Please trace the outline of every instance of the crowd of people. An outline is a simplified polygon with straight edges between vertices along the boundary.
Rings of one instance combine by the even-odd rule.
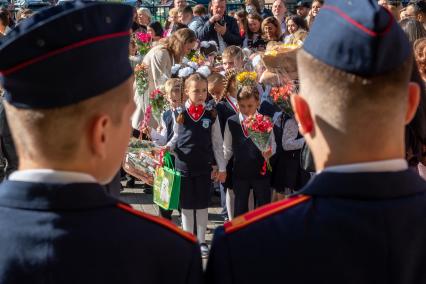
[[[188,6],[185,0],[175,0],[164,24],[155,20],[149,9],[102,2],[70,2],[38,13],[12,32],[31,11],[23,11],[19,19],[3,8],[0,13],[0,71],[5,94],[0,106],[0,131],[3,155],[6,160],[6,180],[0,187],[0,226],[7,228],[25,225],[25,236],[15,228],[0,243],[0,251],[7,251],[0,259],[0,279],[13,284],[12,274],[24,271],[17,279],[26,282],[37,274],[63,283],[124,282],[134,283],[143,278],[149,283],[200,283],[204,276],[208,283],[274,283],[283,270],[291,283],[307,283],[309,279],[325,283],[375,283],[389,280],[388,269],[403,262],[388,255],[407,260],[397,283],[422,283],[426,277],[412,262],[425,260],[423,218],[426,214],[426,87],[426,1],[415,0],[404,7],[400,1],[378,0],[339,1],[327,0],[299,1],[293,14],[288,10],[285,0],[275,0],[270,11],[261,0],[245,0],[243,10],[228,12],[226,0],[211,0],[207,9],[204,5]],[[160,209],[159,219],[141,213],[103,192],[117,174],[129,139],[129,135],[150,140],[172,155],[174,167],[180,174],[180,210],[182,231],[170,223],[173,210]],[[216,231],[211,251],[206,242],[209,203],[216,184],[220,195],[224,225]],[[96,256],[95,272],[89,259],[78,265],[80,271],[71,276],[68,269],[79,250],[71,251],[87,237],[84,249]],[[160,120],[148,119],[152,94],[161,91],[167,101]],[[109,253],[102,244],[114,243],[110,252],[129,266],[115,274],[107,269]],[[140,253],[158,254],[152,264],[146,259],[142,268],[147,274],[130,272]],[[265,144],[252,137],[249,123],[251,119],[270,135]],[[200,257],[209,259],[206,275],[202,275]],[[7,241],[14,242],[19,258],[4,246]],[[50,263],[56,268],[44,276],[37,266],[45,268]],[[146,85],[138,83],[140,68],[144,68]],[[82,281],[81,270],[93,275]],[[27,56],[19,52],[34,44]],[[413,246],[406,244],[413,235],[417,236]],[[312,274],[303,274],[303,264],[311,270]],[[128,176],[128,185],[134,184],[135,177]],[[416,229],[408,228],[404,215]],[[100,245],[96,233],[105,236]],[[37,244],[26,235],[39,237]],[[150,240],[148,248],[139,240]],[[45,249],[44,242],[55,242]],[[159,269],[165,263],[172,267]],[[48,33],[56,28],[60,33]],[[115,261],[114,267],[124,267]]]

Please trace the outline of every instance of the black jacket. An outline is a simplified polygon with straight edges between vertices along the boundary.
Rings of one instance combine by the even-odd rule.
[[[240,34],[239,28],[237,23],[235,19],[226,15],[225,14],[224,19],[227,29],[223,37],[224,41],[228,46],[231,45],[241,46],[243,40]],[[208,16],[201,17],[197,20],[201,22],[200,23],[199,27],[196,31],[197,35],[200,41],[214,41],[219,45],[217,33],[214,28],[214,24],[210,24],[209,20],[211,16],[207,15]]]

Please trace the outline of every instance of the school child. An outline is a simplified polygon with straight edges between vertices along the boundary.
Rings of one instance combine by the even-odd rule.
[[[231,46],[226,47],[222,55],[222,57],[223,67],[225,72],[230,69],[234,69],[241,72],[244,66],[244,55],[242,50],[240,47],[231,45]]]
[[[219,103],[221,100],[224,87],[224,81],[225,77],[222,75],[218,73],[211,73],[213,74],[209,75],[207,79],[208,83],[208,93],[210,97],[214,100],[215,104]]]
[[[182,102],[182,87],[181,89],[182,80],[179,78],[173,78],[167,80],[164,86],[165,96],[169,104],[169,109],[164,112],[163,111],[161,125],[157,129],[153,129],[149,126],[143,129],[143,133],[150,134],[152,140],[155,144],[159,146],[163,146],[170,141],[174,134],[173,131],[174,122],[173,115],[176,114],[177,116],[177,109],[181,106]],[[173,210],[166,210],[160,207],[159,208],[159,214],[160,216],[169,220],[172,220],[172,216]]]
[[[259,93],[255,84],[248,86],[244,86],[238,91],[237,96],[238,105],[240,113],[232,116],[227,120],[224,133],[224,150],[225,160],[229,161],[233,155],[233,189],[235,193],[235,206],[234,215],[238,216],[248,211],[248,203],[250,190],[252,189],[254,193],[254,197],[257,207],[270,203],[271,199],[270,177],[269,172],[263,175],[262,170],[265,160],[268,160],[275,152],[276,147],[274,133],[271,134],[271,149],[262,153],[252,141],[249,137],[243,123],[247,117],[256,114],[259,106]]]
[[[194,73],[187,78],[184,82],[184,91],[189,98],[176,118],[173,130],[174,134],[171,140],[167,143],[166,148],[172,150],[175,156],[175,167],[181,174],[181,188],[180,203],[182,210],[182,224],[184,230],[192,233],[196,233],[201,247],[201,252],[203,257],[208,257],[208,247],[205,241],[205,234],[207,229],[209,193],[212,182],[211,177],[214,176],[219,181],[223,182],[226,177],[226,165],[223,155],[223,140],[221,135],[220,124],[216,118],[217,114],[215,109],[210,109],[205,107],[205,102],[207,95],[207,79],[199,73]],[[216,173],[212,173],[212,166],[214,158],[220,170]]]
[[[302,170],[300,162],[301,151],[305,141],[303,137],[299,132],[298,125],[293,115],[280,112],[275,114],[274,118],[275,124],[274,130],[277,147],[276,160],[271,183],[276,192],[277,200],[281,200],[292,194],[303,187],[309,181],[309,174]]]

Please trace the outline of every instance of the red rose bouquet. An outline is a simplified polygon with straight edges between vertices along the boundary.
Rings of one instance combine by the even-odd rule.
[[[136,41],[138,48],[139,54],[142,55],[142,56],[147,54],[151,48],[152,43],[152,39],[151,34],[139,32],[141,33],[136,33]]]
[[[149,98],[149,103],[152,108],[152,114],[154,118],[158,123],[160,126],[161,124],[161,116],[164,110],[167,103],[165,96],[160,89],[155,89],[154,91],[150,93]]]
[[[247,131],[247,134],[253,142],[258,148],[262,153],[266,152],[270,150],[271,136],[273,129],[273,124],[271,119],[267,116],[259,114],[255,114],[246,118],[243,123],[243,130]],[[261,174],[265,176],[267,168],[271,171],[271,167],[269,161],[265,160],[261,173]]]
[[[271,90],[270,95],[272,98],[275,104],[279,106],[282,111],[290,115],[294,114],[292,108],[291,104],[290,99],[291,94],[295,93],[296,88],[294,84],[290,82],[285,85],[280,87],[273,87]]]

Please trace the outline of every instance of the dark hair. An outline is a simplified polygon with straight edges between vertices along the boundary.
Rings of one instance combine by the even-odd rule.
[[[164,32],[164,31],[160,22],[156,21],[154,22],[152,22],[147,26],[153,29],[155,34],[155,36],[159,36],[162,37]]]
[[[292,21],[297,25],[299,29],[304,29],[302,30],[308,31],[309,29],[305,20],[301,17],[297,15],[291,15],[293,16],[289,16],[286,20],[286,25],[290,20]]]
[[[321,4],[321,5],[325,5],[323,4],[325,3],[324,0],[313,0],[312,3],[317,2]]]
[[[414,19],[408,18],[409,19],[404,19],[400,21],[400,26],[407,36],[411,44],[413,45],[415,41],[421,38],[426,37],[426,30],[423,26],[423,24],[418,21]]]
[[[1,12],[0,10],[0,21],[2,24],[2,25],[6,27],[9,26],[9,13],[6,11],[2,10]]]
[[[238,11],[237,11],[235,15],[241,19],[243,26],[244,32],[246,33],[248,29],[247,18],[247,12],[244,10],[240,10]]]
[[[248,99],[253,98],[257,101],[261,100],[260,99],[260,96],[259,91],[256,85],[246,85],[239,88],[237,95],[237,101],[240,102],[240,101]]]
[[[417,0],[419,1],[410,2],[408,6],[412,6],[413,7],[416,14],[421,13],[425,13],[426,15],[426,2],[425,2],[421,0]]]
[[[257,13],[253,13],[255,12],[251,13],[247,16],[247,25],[248,23],[248,19],[251,19],[259,21],[259,31],[257,32],[261,37],[262,33],[262,30],[261,25],[263,20],[261,16]],[[252,38],[255,33],[253,33],[248,27],[247,29],[247,34],[249,39],[253,39]]]
[[[188,28],[187,25],[180,23],[174,23],[172,27],[171,32],[172,34],[177,31],[181,29]]]

